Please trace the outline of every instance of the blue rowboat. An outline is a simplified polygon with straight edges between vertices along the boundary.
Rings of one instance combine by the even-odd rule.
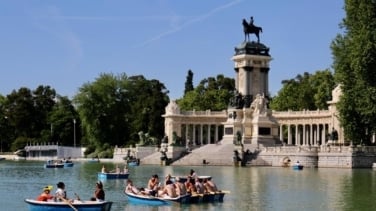
[[[303,165],[293,165],[293,170],[303,170]]]
[[[139,162],[135,161],[130,161],[129,163],[128,161],[128,166],[139,166]]]
[[[166,197],[156,197],[149,195],[136,194],[125,191],[124,192],[127,197],[128,197],[128,201],[131,203],[137,204],[148,205],[157,206],[170,205],[174,203],[179,203],[183,204],[190,203],[190,194],[185,195],[174,198]]]
[[[73,167],[73,165],[74,165],[72,161],[67,161],[63,162],[64,166],[65,167]]]
[[[105,173],[99,172],[98,174],[98,178],[99,180],[114,179],[128,179],[129,173],[115,173],[109,172],[111,173]]]
[[[71,203],[67,201],[68,202],[61,202],[47,201],[49,202],[42,201],[38,201],[31,199],[25,199],[25,201],[29,206],[29,211],[70,211],[74,210],[81,211],[109,211],[111,210],[112,202],[106,201],[81,201],[75,200],[75,201]]]

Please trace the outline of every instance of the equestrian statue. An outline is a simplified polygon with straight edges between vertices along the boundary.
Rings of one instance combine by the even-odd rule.
[[[262,32],[262,28],[254,25],[253,22],[253,17],[250,18],[250,23],[248,23],[244,18],[242,22],[243,26],[243,29],[245,37],[245,41],[250,41],[249,36],[249,34],[255,34],[257,38],[257,40],[258,44],[260,42],[259,33]]]

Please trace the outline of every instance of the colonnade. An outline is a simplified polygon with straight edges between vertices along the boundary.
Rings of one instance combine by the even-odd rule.
[[[279,129],[279,139],[284,143],[288,145],[309,145],[318,146],[327,142],[328,140],[328,135],[331,131],[329,124],[323,123],[322,124],[318,123],[314,123],[310,124],[280,124]]]
[[[219,124],[212,123],[212,124],[193,123],[190,123],[186,124],[182,124],[181,127],[181,134],[183,139],[187,141],[185,142],[194,146],[197,145],[213,144],[218,142],[218,141],[222,139],[224,128],[223,130],[223,125]]]

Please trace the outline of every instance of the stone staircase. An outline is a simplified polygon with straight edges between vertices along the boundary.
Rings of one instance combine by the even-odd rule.
[[[227,144],[221,143],[223,144],[208,144],[196,149],[192,150],[189,154],[174,162],[169,165],[222,165],[220,166],[227,165],[233,165],[234,147],[235,146],[231,143],[232,144]]]

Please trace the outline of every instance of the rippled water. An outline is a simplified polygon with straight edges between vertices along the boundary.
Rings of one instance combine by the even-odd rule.
[[[106,199],[114,202],[112,210],[144,210],[149,211],[188,210],[192,211],[205,210],[310,210],[376,210],[375,198],[376,194],[376,170],[368,169],[320,169],[308,168],[301,171],[296,171],[289,168],[259,167],[237,167],[199,166],[190,167],[154,166],[149,166],[130,167],[130,175],[136,186],[146,186],[147,181],[152,174],[158,174],[162,179],[166,174],[177,175],[187,175],[191,167],[200,175],[211,175],[220,188],[231,191],[231,193],[226,195],[223,203],[187,205],[176,205],[160,207],[141,206],[129,204],[126,197],[122,192],[126,180],[103,180],[106,193]],[[23,200],[27,198],[36,198],[44,186],[51,184],[55,186],[55,192],[57,182],[62,181],[66,184],[66,189],[70,198],[75,192],[83,199],[89,199],[94,191],[97,173],[101,168],[102,163],[93,163],[77,162],[74,167],[61,169],[44,169],[43,162],[29,161],[0,161],[0,210],[4,211],[23,210],[28,210],[27,204]],[[107,169],[114,169],[116,164],[106,163]]]

